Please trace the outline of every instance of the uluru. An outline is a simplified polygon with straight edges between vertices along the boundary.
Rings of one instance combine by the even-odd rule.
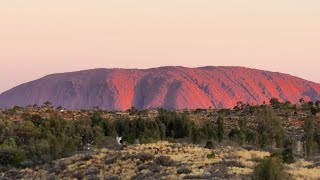
[[[317,101],[320,97],[320,84],[309,81],[290,75],[279,73],[240,67],[217,67],[209,66],[207,67],[192,68],[182,67],[163,67],[147,69],[96,69],[49,75],[34,81],[23,84],[13,88],[5,92],[0,95],[0,108],[7,108],[15,106],[23,106],[36,104],[40,105],[49,100],[55,106],[61,106],[68,109],[90,109],[97,106],[100,108],[108,110],[124,110],[134,107],[141,109],[151,109],[155,108],[176,109],[217,108],[233,108],[239,101],[250,104],[261,104],[270,100],[270,98],[277,98],[281,101],[290,101],[296,104],[302,97],[306,100]]]

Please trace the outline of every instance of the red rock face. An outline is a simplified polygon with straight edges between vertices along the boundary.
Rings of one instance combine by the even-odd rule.
[[[296,104],[300,98],[314,101],[320,99],[320,86],[319,84],[308,81],[289,75],[239,67],[205,67],[195,68],[173,67],[163,67],[143,70],[133,69],[99,69],[68,73],[49,75],[38,80],[23,84],[8,91],[0,95],[0,107],[11,107],[15,105],[22,106],[32,104],[36,104],[40,105],[47,100],[53,103],[54,106],[62,106],[69,109],[89,109],[96,106],[104,109],[113,110],[126,110],[133,106],[137,108],[155,108],[160,107],[170,109],[219,108],[232,108],[240,101],[251,104],[261,104],[274,97],[282,101],[288,100]]]

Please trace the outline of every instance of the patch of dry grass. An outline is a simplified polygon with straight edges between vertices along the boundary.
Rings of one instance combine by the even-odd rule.
[[[66,167],[53,174],[50,171],[51,168],[37,167],[33,169],[25,169],[21,170],[24,179],[46,179],[49,175],[54,176],[58,179],[72,179],[79,177],[84,179],[100,177],[100,179],[104,179],[108,177],[126,179],[182,179],[185,177],[209,177],[240,179],[250,177],[258,160],[270,155],[270,153],[261,151],[249,151],[238,147],[224,146],[217,146],[213,151],[217,155],[212,159],[206,158],[213,150],[204,148],[200,146],[189,144],[183,144],[164,142],[158,142],[158,143],[137,145],[133,145],[121,150],[117,150],[101,149],[94,151],[90,157],[86,157],[82,154],[77,155],[54,162],[55,166],[60,162],[64,162]],[[298,160],[294,163],[286,166],[286,171],[295,179],[319,179],[320,171],[319,167],[311,169],[305,167],[314,163],[303,160]],[[165,159],[166,162],[158,160],[160,157]]]
[[[295,162],[291,164],[286,166],[286,171],[291,175],[297,179],[320,179],[320,168],[319,166],[314,168],[308,168],[306,167],[314,164],[314,163],[301,159],[300,159]]]

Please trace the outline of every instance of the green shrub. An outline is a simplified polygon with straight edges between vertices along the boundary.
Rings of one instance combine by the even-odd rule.
[[[135,140],[131,134],[127,135],[126,135],[122,137],[121,143],[124,145],[130,144],[134,144],[135,142]]]
[[[263,159],[255,168],[253,174],[253,179],[256,180],[281,180],[286,178],[286,173],[285,173],[282,161],[282,159],[277,156],[271,156]]]
[[[265,147],[268,145],[272,144],[273,141],[275,141],[278,148],[282,144],[284,140],[286,134],[283,128],[281,119],[276,115],[272,109],[268,108],[266,108],[257,116],[258,124],[257,131],[259,135],[259,143],[261,147]]]
[[[291,148],[285,148],[283,152],[282,153],[282,158],[284,163],[290,164],[294,162],[294,158],[293,153]]]
[[[314,144],[315,124],[315,117],[313,116],[308,116],[304,121],[304,136],[306,143],[306,153],[307,157],[308,157],[312,156],[313,152]]]
[[[24,159],[24,155],[22,151],[16,148],[3,146],[1,147],[0,148],[0,165],[7,166],[9,165],[14,166],[19,166],[20,164]]]
[[[224,118],[222,117],[218,117],[216,130],[217,132],[218,141],[221,142],[223,141],[224,137],[224,133],[225,129],[224,124]]]
[[[212,149],[214,148],[213,142],[210,140],[209,139],[206,143],[205,148]]]
[[[12,138],[10,138],[8,139],[3,142],[3,146],[7,147],[16,148],[17,148],[17,146],[16,141]]]
[[[215,153],[212,151],[211,153],[207,155],[207,158],[210,159],[214,159],[215,157]]]

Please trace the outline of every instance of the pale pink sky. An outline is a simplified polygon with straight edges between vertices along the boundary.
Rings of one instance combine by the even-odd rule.
[[[320,83],[320,0],[270,0],[266,1],[250,0],[86,0],[0,0],[0,93],[17,85],[53,73],[95,68],[144,68],[168,65],[178,65],[192,67],[200,66],[237,65],[287,73]]]

